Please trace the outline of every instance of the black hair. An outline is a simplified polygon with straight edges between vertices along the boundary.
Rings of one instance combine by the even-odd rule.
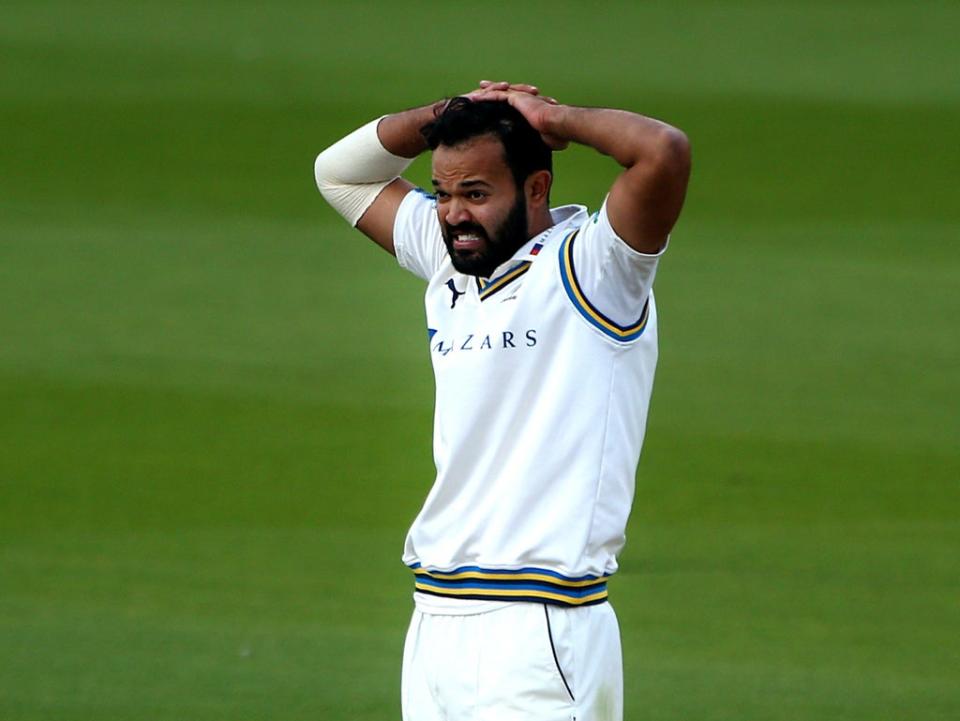
[[[541,170],[552,171],[552,153],[549,147],[521,113],[506,102],[488,100],[474,101],[466,97],[455,97],[437,111],[435,120],[422,127],[421,132],[431,150],[435,150],[439,145],[453,147],[477,137],[489,134],[499,139],[503,146],[505,158],[519,190],[523,187],[525,180],[534,172]]]

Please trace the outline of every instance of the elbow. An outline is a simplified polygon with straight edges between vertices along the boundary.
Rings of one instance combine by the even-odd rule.
[[[336,172],[336,164],[331,162],[331,154],[329,148],[320,153],[314,160],[314,178],[316,186],[324,200],[342,215],[344,215],[344,204],[349,201],[351,186],[340,181]]]
[[[677,128],[667,126],[662,132],[657,144],[657,150],[655,154],[655,162],[661,171],[672,175],[685,177],[689,176],[692,160],[691,144],[686,134]]]
[[[337,161],[335,146],[331,146],[320,153],[314,161],[314,179],[318,190],[327,203],[339,211],[344,198],[362,184],[346,182],[342,177],[341,166]]]
[[[322,194],[335,183],[332,170],[328,161],[329,155],[329,149],[323,151],[315,158],[314,165],[314,177],[317,187]]]

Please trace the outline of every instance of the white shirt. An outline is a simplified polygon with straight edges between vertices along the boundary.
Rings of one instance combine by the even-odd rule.
[[[419,190],[407,194],[399,208],[393,232],[399,264],[428,282],[425,298],[430,351],[436,380],[434,455],[438,476],[407,537],[403,559],[415,572],[417,593],[443,598],[490,600],[529,600],[570,605],[596,604],[606,599],[606,578],[615,572],[634,491],[634,479],[644,433],[657,356],[656,310],[651,290],[659,257],[635,252],[612,230],[605,207],[590,217],[582,206],[567,206],[551,211],[555,225],[526,243],[486,281],[455,271],[443,242],[433,198]]]

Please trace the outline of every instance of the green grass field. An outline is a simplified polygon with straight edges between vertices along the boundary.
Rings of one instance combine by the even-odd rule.
[[[404,531],[431,484],[432,381],[424,338],[420,286],[327,209],[312,185],[312,158],[326,144],[373,116],[472,88],[481,76],[534,82],[564,102],[626,107],[663,118],[685,129],[694,143],[695,169],[686,209],[658,274],[661,361],[626,552],[610,593],[623,627],[629,721],[949,721],[960,717],[960,164],[959,6],[954,2],[822,2],[536,3],[439,6],[433,3],[39,2],[0,5],[0,720],[398,720],[400,651],[413,587],[399,559]],[[598,204],[616,171],[610,161],[576,147],[558,156],[555,201]],[[418,160],[412,177],[426,183],[429,164]]]

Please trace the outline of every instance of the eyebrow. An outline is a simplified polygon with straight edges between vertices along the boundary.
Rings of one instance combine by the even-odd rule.
[[[464,188],[468,188],[482,185],[488,187],[494,187],[484,180],[477,179],[475,180],[466,180],[459,183],[457,187]],[[436,179],[432,179],[432,183],[434,187],[440,187],[441,182]]]

